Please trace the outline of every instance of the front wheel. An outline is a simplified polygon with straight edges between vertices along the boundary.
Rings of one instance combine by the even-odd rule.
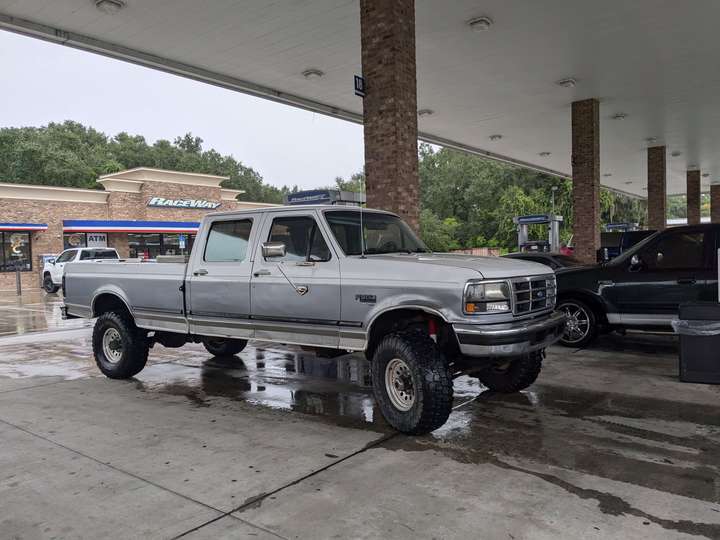
[[[59,287],[54,284],[50,275],[46,274],[43,280],[43,289],[48,293],[56,293],[59,289]]]
[[[544,350],[538,350],[515,358],[504,360],[500,360],[478,374],[477,377],[481,383],[491,390],[502,393],[515,393],[528,387],[535,382],[540,373],[544,356]]]
[[[581,348],[591,343],[597,335],[598,331],[597,318],[595,312],[586,304],[580,300],[570,299],[560,301],[557,309],[567,315],[565,330],[559,342],[563,346],[575,348]]]
[[[143,369],[147,361],[149,350],[149,342],[146,332],[136,326],[129,315],[111,312],[103,313],[97,320],[92,335],[93,349],[96,362],[101,372],[111,379],[126,379],[134,376]]]
[[[372,364],[372,377],[374,394],[383,415],[391,426],[401,432],[408,434],[423,434],[433,431],[445,423],[451,411],[453,395],[452,377],[446,360],[435,343],[428,335],[418,331],[407,331],[388,335],[379,344],[374,352]]]
[[[237,339],[211,338],[209,337],[202,340],[203,345],[208,352],[214,356],[222,357],[235,355],[243,351],[247,344],[247,340]]]

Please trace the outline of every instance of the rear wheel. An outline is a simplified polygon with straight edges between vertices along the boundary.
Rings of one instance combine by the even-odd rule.
[[[149,342],[146,332],[136,326],[129,315],[122,313],[108,312],[101,315],[97,320],[93,332],[93,349],[96,363],[103,374],[110,378],[117,379],[124,379],[132,377],[141,371],[146,364],[149,351]]]
[[[51,274],[45,274],[44,278],[43,279],[43,289],[48,293],[56,293],[59,289],[59,287],[54,284],[50,275]]]
[[[580,300],[570,299],[560,301],[557,309],[565,313],[567,317],[565,330],[559,342],[561,344],[567,347],[579,348],[584,347],[593,341],[597,335],[598,331],[597,317],[593,309]]]
[[[443,425],[451,412],[453,393],[452,377],[446,360],[435,343],[428,335],[418,330],[389,334],[380,342],[374,352],[372,364],[372,377],[374,393],[383,415],[392,427],[406,434],[425,434]]]
[[[235,339],[218,338],[206,337],[202,342],[207,351],[214,356],[222,357],[235,355],[243,351],[247,344],[247,340]]]
[[[535,382],[540,373],[544,356],[544,350],[539,350],[524,355],[520,357],[499,361],[478,374],[477,377],[486,387],[493,391],[504,393],[515,393],[528,387]]]

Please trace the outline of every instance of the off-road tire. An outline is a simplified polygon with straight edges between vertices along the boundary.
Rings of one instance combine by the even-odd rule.
[[[535,382],[541,371],[544,354],[544,350],[539,350],[521,356],[506,362],[501,361],[481,372],[477,376],[481,383],[491,390],[500,393],[515,393],[528,387]]]
[[[55,293],[58,291],[60,287],[54,284],[50,275],[46,274],[43,279],[43,289],[48,293]]]
[[[147,332],[137,327],[129,315],[124,313],[106,312],[98,318],[94,327],[92,339],[94,355],[97,366],[103,374],[112,379],[125,379],[133,377],[145,367],[148,358],[149,348],[149,341],[147,337]],[[122,345],[121,358],[114,363],[107,358],[103,345],[103,338],[110,329],[115,329],[119,334],[119,338]]]
[[[437,345],[428,335],[417,329],[386,335],[375,349],[372,361],[372,377],[374,394],[383,415],[391,426],[402,433],[417,435],[433,431],[445,423],[451,411],[453,396],[453,384],[450,370],[447,362]],[[411,409],[404,411],[393,405],[386,386],[386,368],[393,359],[400,359],[406,364],[412,379],[415,397]]]
[[[206,338],[201,342],[207,351],[214,356],[221,357],[231,356],[239,353],[243,351],[247,345],[247,340],[237,339]]]
[[[588,327],[587,332],[581,339],[570,339],[568,327],[570,321],[566,322],[566,328],[558,343],[566,347],[573,348],[584,348],[595,340],[599,332],[598,317],[594,310],[589,305],[582,301],[572,298],[567,298],[560,301],[556,309],[567,313],[568,308],[573,311],[576,309],[583,313],[588,321]]]

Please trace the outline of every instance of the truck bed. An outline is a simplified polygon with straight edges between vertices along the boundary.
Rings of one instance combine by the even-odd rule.
[[[108,260],[88,263],[71,263],[65,267],[65,302],[71,314],[86,317],[90,312],[93,300],[104,292],[113,292],[122,298],[131,310],[139,315],[146,310],[155,313],[184,314],[184,298],[182,288],[185,279],[187,264],[177,262],[169,262],[145,261],[132,259],[112,261]]]

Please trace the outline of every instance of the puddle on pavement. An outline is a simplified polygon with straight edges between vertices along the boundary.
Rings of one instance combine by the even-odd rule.
[[[385,448],[401,450],[437,450],[461,462],[505,464],[509,459],[555,466],[715,503],[720,503],[720,408],[538,384],[520,394],[502,395],[486,392],[470,404],[455,412],[447,424],[426,438],[394,438],[382,444]]]

